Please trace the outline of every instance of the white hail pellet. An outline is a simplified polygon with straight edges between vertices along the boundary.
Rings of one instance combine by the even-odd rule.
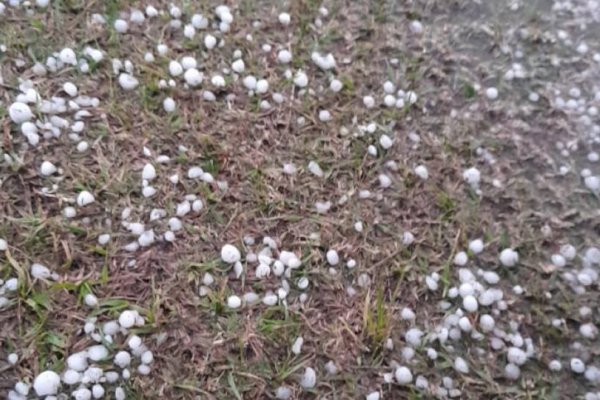
[[[142,341],[140,337],[136,335],[134,335],[130,337],[127,343],[128,343],[128,345],[131,350],[135,350],[139,348],[142,344]]]
[[[325,122],[327,122],[331,120],[332,118],[331,113],[327,110],[320,110],[318,116],[320,121]]]
[[[78,194],[77,199],[77,205],[81,207],[88,205],[94,202],[95,200],[94,196],[89,192],[87,191],[83,191]]]
[[[204,44],[207,49],[213,49],[217,43],[217,39],[213,36],[209,34],[207,34],[204,39]]]
[[[586,368],[585,364],[581,359],[577,358],[572,358],[570,361],[570,367],[572,371],[573,372],[577,374],[582,374],[584,373]]]
[[[171,60],[169,63],[168,67],[170,75],[174,77],[180,76],[183,73],[184,69],[181,63],[176,60]]]
[[[177,19],[181,18],[182,14],[182,12],[180,8],[172,4],[171,3],[169,10],[169,12],[171,16],[173,19]]]
[[[77,58],[75,52],[70,48],[64,48],[60,51],[59,55],[59,59],[65,64],[73,65],[73,66],[77,65]]]
[[[580,54],[585,54],[588,52],[589,48],[587,44],[588,43],[582,42],[577,46],[576,51]]]
[[[507,352],[507,359],[509,362],[518,366],[524,365],[527,360],[528,356],[527,355],[524,351],[517,347],[510,347]]]
[[[154,166],[150,163],[146,163],[143,168],[142,173],[142,179],[145,180],[149,181],[153,180],[156,176],[156,171]]]
[[[114,29],[119,33],[125,33],[127,32],[129,27],[128,22],[122,19],[118,19],[114,21]]]
[[[520,376],[521,371],[520,370],[519,366],[518,366],[514,364],[510,363],[505,366],[504,373],[504,375],[507,379],[512,380],[517,380]]]
[[[263,94],[267,92],[269,88],[269,84],[267,80],[263,79],[256,81],[256,92],[260,94]]]
[[[96,307],[98,304],[98,300],[97,298],[94,294],[90,293],[89,293],[84,296],[84,303],[89,307]]]
[[[524,289],[519,285],[515,285],[513,288],[513,293],[517,294],[515,295],[520,295],[524,293]]]
[[[281,400],[287,400],[291,397],[292,393],[291,389],[285,386],[281,386],[276,389],[275,395],[276,399]]]
[[[482,239],[475,239],[470,242],[468,247],[470,251],[474,254],[480,254],[483,250],[484,248],[484,244]]]
[[[98,399],[104,398],[105,390],[102,385],[98,384],[94,384],[92,388],[92,394],[93,398]]]
[[[57,172],[57,168],[55,165],[48,161],[43,161],[40,168],[40,173],[45,176],[49,176]]]
[[[388,94],[394,94],[396,88],[393,82],[389,81],[386,81],[383,85],[384,92]]]
[[[380,174],[378,177],[379,182],[381,187],[383,188],[387,188],[391,186],[392,182],[388,175],[382,174]]]
[[[500,261],[501,262],[503,266],[509,267],[513,267],[519,260],[519,256],[517,252],[510,248],[509,248],[502,250],[502,251],[499,257]]]
[[[8,355],[7,360],[9,364],[14,365],[18,362],[18,356],[16,353],[12,353]]]
[[[469,372],[469,367],[466,361],[461,357],[457,357],[454,361],[454,368],[457,372],[461,373],[466,374]]]
[[[332,361],[334,360],[330,360],[325,364],[325,368],[328,374],[331,375],[336,375],[338,371],[337,365]]]
[[[138,313],[137,311],[128,310],[124,310],[120,315],[118,321],[121,327],[128,329],[134,326]]]
[[[287,164],[284,164],[282,169],[284,174],[289,175],[293,175],[295,174],[297,170],[294,164],[290,163],[285,163]]]
[[[11,278],[5,281],[4,284],[4,288],[6,291],[13,292],[17,290],[19,282],[17,278]],[[0,242],[0,250],[2,250],[2,247]],[[0,285],[2,282],[2,280],[0,280]],[[0,239],[1,243],[2,239]]]
[[[126,399],[126,395],[124,390],[120,387],[117,387],[115,390],[115,399],[118,400],[124,400]]]
[[[131,356],[129,352],[125,351],[119,351],[114,357],[114,363],[119,367],[123,369],[130,365],[131,360]]]
[[[263,304],[267,305],[268,306],[272,306],[278,303],[278,296],[272,293],[267,293],[263,298]]]
[[[120,328],[121,328],[118,322],[119,321],[109,321],[104,324],[102,328],[103,333],[106,335],[114,336],[115,335],[119,332]]]
[[[423,26],[421,22],[417,20],[412,20],[409,25],[409,29],[415,34],[421,34],[423,31]]]
[[[324,175],[324,173],[319,164],[314,161],[310,161],[308,165],[308,168],[311,173],[318,177],[323,177]]]
[[[163,107],[165,111],[165,112],[170,113],[174,112],[176,109],[176,105],[175,100],[170,97],[168,97],[163,100]]]
[[[407,367],[403,366],[399,366],[395,371],[394,376],[398,384],[403,385],[407,385],[412,382],[413,378],[412,372]]]
[[[409,308],[406,307],[401,310],[401,318],[404,320],[408,320],[410,321],[415,319],[416,317],[415,313]]]
[[[138,86],[139,82],[136,78],[129,74],[125,73],[121,73],[118,78],[119,84],[123,90],[132,90],[134,89]]]
[[[33,383],[33,388],[37,395],[41,397],[46,396],[56,395],[60,386],[60,376],[52,371],[48,370],[43,372],[36,376]]]
[[[302,337],[298,337],[293,344],[292,347],[291,351],[296,355],[298,355],[301,353],[301,349],[304,342],[304,340]]]
[[[332,91],[337,93],[343,89],[343,83],[340,81],[336,79],[333,79],[331,82],[329,87]]]
[[[101,345],[95,345],[88,348],[87,351],[88,358],[93,361],[99,361],[105,359],[109,356],[109,352],[108,350],[105,346]]]
[[[363,223],[360,221],[358,221],[354,223],[354,227],[355,231],[359,232],[359,233],[363,231]]]
[[[183,33],[184,37],[188,38],[189,39],[193,39],[195,35],[196,32],[194,26],[191,24],[186,24],[184,27]]]
[[[455,265],[462,266],[466,265],[468,261],[468,256],[465,251],[461,251],[456,254],[453,261]]]
[[[481,314],[479,321],[479,325],[482,331],[485,332],[490,332],[494,329],[495,325],[495,321],[493,317],[491,315],[487,314],[483,314],[482,316]]]
[[[85,55],[87,56],[96,63],[99,63],[104,57],[104,55],[102,51],[88,46],[84,50]]]
[[[24,398],[19,398],[15,400],[20,400],[26,399],[28,394],[29,394],[30,388],[30,384],[26,383],[22,381],[20,381],[15,384],[15,391]],[[9,400],[12,400],[9,392]]]
[[[463,172],[463,179],[470,185],[474,187],[478,187],[480,180],[480,173],[478,169],[473,167],[471,167]]]
[[[141,375],[149,375],[151,371],[151,369],[148,365],[142,364],[140,364],[137,369],[138,373]]]
[[[294,78],[294,84],[298,87],[303,88],[307,86],[308,84],[308,79],[307,74],[300,70],[296,74]]]
[[[278,61],[282,64],[286,64],[290,63],[292,59],[292,55],[290,51],[285,49],[283,49],[279,51],[277,57]]]
[[[600,177],[596,176],[589,176],[584,178],[584,183],[586,187],[587,188],[593,192],[600,192]]]
[[[588,339],[595,339],[598,334],[598,328],[592,323],[585,323],[587,324],[582,324],[579,329],[579,333],[584,337]]]
[[[478,303],[476,298],[472,295],[468,295],[463,298],[463,308],[468,312],[473,312],[477,311],[478,307]]]
[[[309,284],[309,279],[305,277],[301,277],[297,282],[297,286],[300,290],[304,290],[308,288]]]
[[[496,100],[498,97],[498,90],[494,87],[489,87],[491,88],[487,88],[485,93],[487,98],[490,100]]]
[[[289,13],[284,12],[279,14],[278,19],[281,24],[287,26],[291,22],[291,18]]]
[[[438,289],[439,285],[437,281],[430,276],[429,275],[425,277],[425,282],[429,290],[434,291],[435,291]]]
[[[394,107],[396,104],[396,98],[392,95],[388,94],[384,96],[384,105],[389,108]]]
[[[192,210],[195,212],[200,212],[203,208],[204,205],[202,201],[203,200],[197,199],[192,202]]]
[[[241,260],[241,254],[240,252],[235,246],[230,244],[227,244],[222,247],[221,252],[221,257],[222,261],[229,264],[233,264]]]
[[[67,358],[67,365],[70,369],[81,372],[85,370],[88,366],[87,357],[88,357],[87,352],[79,352],[73,354]]]
[[[137,9],[133,9],[131,12],[130,17],[130,21],[136,24],[140,24],[144,22],[145,21],[145,17],[143,12]]]
[[[276,276],[282,276],[285,271],[285,265],[283,265],[283,263],[278,260],[273,263],[273,272],[275,275]]]
[[[245,64],[243,60],[241,59],[237,59],[232,63],[231,68],[233,71],[239,74],[245,71]]]
[[[9,110],[9,115],[11,119],[14,123],[19,124],[29,121],[33,118],[33,114],[30,108],[27,104],[20,102],[15,102],[10,105]]]
[[[600,249],[599,249],[595,247],[591,247],[586,250],[586,251],[583,258],[592,264],[600,264]]]
[[[472,329],[472,325],[468,317],[464,316],[460,318],[458,322],[458,325],[461,330],[465,332],[470,332]]]
[[[244,86],[249,90],[256,90],[257,80],[254,76],[250,75],[245,77],[244,76],[243,82]]]
[[[561,371],[562,369],[562,365],[560,361],[558,360],[552,360],[548,365],[548,367],[551,371],[556,372]]]
[[[435,360],[438,358],[438,354],[436,350],[433,348],[428,348],[427,351],[427,355],[431,360]]]
[[[497,284],[500,280],[500,278],[498,274],[492,271],[484,271],[483,275],[483,279],[489,284]]]
[[[82,141],[78,143],[76,149],[77,147],[78,152],[82,152],[81,153],[85,152],[89,148],[89,144],[85,141]]]
[[[375,105],[375,101],[373,97],[369,95],[363,97],[363,103],[366,108],[370,109],[374,107]]]
[[[147,365],[152,363],[154,359],[153,354],[151,351],[147,350],[141,355],[140,359],[143,364],[147,364]]]
[[[260,263],[256,268],[255,273],[255,277],[259,279],[262,279],[269,276],[271,272],[271,270],[270,266],[266,264]]]
[[[209,25],[209,20],[201,14],[194,14],[191,19],[191,22],[195,29],[206,29]]]
[[[330,265],[334,266],[338,264],[339,262],[339,256],[336,250],[332,249],[331,249],[327,251],[326,256],[327,261]]]
[[[418,347],[420,345],[423,334],[423,333],[424,332],[417,328],[410,328],[405,334],[405,340],[408,345],[414,348]]]
[[[470,282],[465,282],[460,285],[458,292],[463,298],[469,295],[473,295],[475,291],[474,287],[473,286]]]
[[[367,393],[366,400],[380,400],[380,393],[376,391],[375,391],[368,394]]]
[[[393,140],[388,136],[385,134],[384,134],[380,137],[379,142],[382,148],[387,150],[387,149],[391,148],[393,144]]]
[[[211,79],[212,86],[213,85],[217,87],[224,87],[226,84],[226,82],[223,76],[219,75],[214,75]]]
[[[72,83],[71,82],[67,82],[63,84],[63,88],[64,92],[68,94],[70,97],[74,97],[77,95],[78,91],[77,87]]]
[[[317,66],[323,70],[327,70],[332,69],[336,67],[336,63],[334,58],[332,54],[328,54],[324,56],[314,51],[311,55],[311,59]]]
[[[194,87],[200,85],[203,81],[203,74],[195,68],[191,68],[187,70],[186,70],[184,74],[184,79],[189,86]]]
[[[304,372],[299,382],[301,386],[305,389],[311,389],[315,387],[317,378],[315,370],[313,368],[307,367]]]
[[[420,166],[415,167],[414,171],[417,176],[423,180],[427,180],[428,178],[429,177],[427,168],[423,165],[418,165]]]

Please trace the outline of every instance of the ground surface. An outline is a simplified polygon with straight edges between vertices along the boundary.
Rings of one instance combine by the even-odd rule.
[[[138,374],[105,386],[109,397],[119,385],[130,398],[273,399],[279,386],[291,388],[291,399],[359,399],[379,391],[382,399],[458,398],[471,399],[550,399],[587,398],[600,389],[600,372],[572,373],[570,359],[579,357],[589,369],[598,364],[598,264],[592,247],[600,244],[599,197],[585,174],[600,175],[597,155],[600,132],[596,107],[600,106],[600,7],[592,1],[572,1],[570,8],[558,1],[357,1],[229,2],[233,21],[228,32],[219,32],[214,3],[177,2],[184,26],[196,12],[206,15],[212,25],[189,38],[171,25],[170,2],[153,2],[164,13],[118,34],[113,21],[129,18],[133,8],[144,10],[148,4],[139,2],[55,0],[46,8],[8,6],[0,18],[0,57],[1,95],[0,235],[9,245],[0,259],[0,279],[19,278],[17,292],[2,291],[8,303],[0,309],[0,391],[3,397],[20,380],[31,383],[37,374],[48,369],[63,373],[67,357],[96,343],[81,330],[92,316],[99,327],[127,309],[137,310],[146,322],[106,345],[112,352],[124,348],[124,336],[137,333],[154,355],[150,375]],[[80,95],[97,98],[87,117],[76,117],[74,109],[57,113],[69,122],[44,138],[45,127],[38,127],[40,142],[33,147],[9,115],[9,108],[24,88],[33,87],[42,99],[66,98],[63,83],[74,82]],[[257,277],[252,255],[261,252],[265,235],[275,240],[278,250],[293,251],[303,264],[285,276]],[[493,285],[503,297],[473,312],[461,311],[462,300],[451,293],[468,280],[459,278],[460,267],[474,272],[478,294]],[[31,68],[67,46],[88,62],[88,73],[68,65],[40,76]],[[194,56],[205,80],[195,89],[169,74],[169,61]],[[183,225],[170,243],[163,236],[172,228],[168,222],[188,194],[202,200],[202,209],[180,217]],[[113,60],[130,61],[139,84],[133,91],[121,88]],[[519,377],[506,377],[508,347],[528,348]],[[219,256],[226,242],[241,250],[244,272],[239,276]],[[455,266],[455,256],[480,237],[486,248],[463,266]],[[402,107],[385,107],[384,82],[389,81],[405,93]],[[155,236],[153,243],[128,251],[125,246],[139,241],[130,224],[139,222]],[[269,80],[268,93],[253,94],[241,83],[246,74]],[[147,163],[155,165],[154,196],[142,195],[142,171]],[[324,71],[311,60],[312,51],[334,54],[336,68]],[[400,366],[408,366],[414,378],[410,384],[385,381]],[[231,310],[230,296],[257,293],[260,301]],[[29,267],[39,262],[58,274],[54,279],[35,279]],[[520,261],[513,267],[502,266],[498,255],[508,247],[518,252]],[[563,266],[553,258],[570,243],[578,255]],[[299,382],[307,366],[317,371],[314,388],[302,388]],[[494,316],[496,329],[485,333],[478,327],[482,313]],[[230,69],[238,48],[246,68],[239,78]],[[189,179],[188,170],[198,165],[215,179]],[[480,184],[469,185],[463,174],[473,166],[481,173]],[[104,58],[97,63],[84,56],[86,45],[103,51]],[[79,207],[75,199],[83,189],[94,195],[95,202]],[[501,279],[496,285],[486,283],[477,270],[495,271]],[[208,32],[224,43],[208,51],[202,42]],[[404,335],[415,326],[424,333],[416,346]],[[263,295],[284,292],[275,306],[262,304]],[[293,84],[298,69],[309,77],[306,89]],[[277,60],[279,49],[291,50],[292,62],[284,65]],[[44,160],[59,168],[48,177],[39,171]],[[84,296],[92,291],[100,305],[90,308],[84,304]],[[308,162],[316,161],[325,173],[321,178],[309,171]],[[82,133],[69,134],[78,118],[86,122]],[[33,104],[35,122],[51,119]],[[335,248],[341,261],[331,266],[326,255]],[[458,356],[470,366],[467,373],[455,370]],[[428,179],[421,179],[414,171],[419,164],[427,167]],[[281,25],[277,15],[285,11],[291,16],[289,25]],[[97,363],[105,370],[121,370],[106,359]],[[177,107],[169,114],[162,104],[169,96]],[[210,77],[223,75],[226,85],[216,88]],[[334,77],[344,85],[339,93],[329,89]],[[299,355],[291,350],[298,336],[304,339]],[[550,360],[561,360],[561,372],[548,369]],[[173,78],[177,86],[161,88],[159,81]],[[385,133],[394,143],[387,150],[380,139]],[[16,366],[6,362],[9,353],[19,354]],[[402,318],[405,307],[414,310],[415,319]],[[149,217],[153,208],[166,211],[159,219]],[[419,374],[428,380],[424,388],[414,383]],[[295,164],[295,174],[285,174],[283,165]],[[363,97],[371,95],[376,106],[367,108]],[[161,42],[169,47],[164,57],[156,49]],[[98,236],[109,233],[111,241],[100,245]],[[75,218],[64,216],[68,206],[76,208]],[[488,88],[497,88],[498,99],[488,97]],[[331,113],[331,120],[322,122],[321,110]],[[155,54],[153,63],[143,59],[146,52]],[[316,203],[332,203],[325,213]],[[581,335],[586,323],[594,335]],[[215,279],[209,286],[205,280],[207,272]],[[78,386],[61,387],[68,394]],[[440,340],[444,328],[451,338]],[[216,100],[206,101],[208,89]],[[168,178],[178,173],[176,185]]]

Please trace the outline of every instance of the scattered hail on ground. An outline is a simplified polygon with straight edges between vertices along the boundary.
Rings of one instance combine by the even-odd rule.
[[[0,362],[0,395],[11,400],[40,398],[299,399],[600,399],[600,349],[598,345],[600,249],[600,116],[600,5],[597,0],[401,1],[231,1],[228,5],[181,1],[0,0]]]

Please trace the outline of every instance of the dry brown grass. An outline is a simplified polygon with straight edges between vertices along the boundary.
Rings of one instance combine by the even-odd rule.
[[[355,399],[381,387],[385,399],[429,398],[415,390],[382,383],[381,371],[391,372],[390,361],[400,361],[406,324],[398,315],[405,305],[416,310],[420,328],[431,329],[446,315],[436,307],[442,295],[425,290],[424,275],[437,270],[444,279],[443,290],[455,282],[451,258],[474,237],[486,237],[487,250],[475,263],[483,268],[496,268],[498,251],[509,244],[520,251],[523,265],[516,271],[499,270],[507,287],[527,281],[527,297],[510,296],[509,318],[521,320],[523,331],[535,339],[543,359],[524,368],[524,378],[515,384],[502,380],[503,354],[489,351],[480,357],[474,348],[488,346],[465,338],[461,352],[474,371],[468,376],[457,375],[446,361],[431,362],[420,352],[412,365],[413,375],[423,374],[439,385],[441,376],[453,376],[464,398],[562,398],[583,381],[567,373],[551,376],[545,365],[572,337],[573,331],[549,328],[551,317],[575,314],[578,305],[595,302],[592,292],[576,299],[563,287],[556,272],[545,274],[541,269],[544,255],[568,238],[579,244],[589,243],[589,233],[598,232],[597,201],[573,186],[557,185],[548,171],[552,139],[564,116],[550,113],[544,104],[518,107],[519,92],[492,104],[464,89],[475,82],[493,83],[499,74],[494,64],[507,61],[496,49],[500,43],[474,23],[464,24],[465,13],[472,5],[459,8],[442,1],[420,1],[411,6],[387,2],[334,2],[321,30],[311,25],[319,4],[301,0],[288,7],[294,23],[281,30],[275,20],[280,7],[267,2],[235,4],[236,20],[225,47],[209,54],[163,28],[136,29],[122,37],[86,25],[89,14],[127,10],[127,2],[55,1],[50,13],[36,15],[43,27],[38,31],[22,13],[8,10],[0,40],[10,48],[1,60],[5,86],[1,101],[9,105],[19,76],[33,79],[41,94],[55,95],[66,78],[76,83],[81,93],[101,98],[101,105],[88,124],[89,151],[81,156],[67,138],[42,142],[35,150],[21,152],[21,134],[3,118],[3,151],[23,155],[21,168],[2,171],[0,236],[9,239],[11,256],[21,267],[37,261],[53,267],[69,285],[24,285],[15,304],[0,313],[0,360],[17,348],[22,360],[15,369],[0,362],[0,391],[8,390],[19,377],[31,377],[47,366],[60,366],[65,356],[91,343],[77,333],[88,313],[77,298],[84,282],[103,300],[120,299],[141,308],[150,321],[145,330],[156,359],[151,377],[134,376],[128,388],[131,398],[269,399],[277,385],[293,383],[305,365],[317,367],[320,382],[312,394],[295,389],[295,398]],[[241,243],[245,235],[269,235],[307,261],[299,274],[310,277],[309,299],[304,305],[290,300],[290,308],[257,306],[230,313],[223,305],[229,292],[276,290],[278,279],[256,280],[251,270],[243,281],[236,280],[216,261],[222,243]],[[164,40],[176,54],[195,54],[207,76],[228,65],[233,49],[242,48],[248,71],[271,78],[271,90],[286,94],[286,103],[265,112],[237,85],[213,103],[202,102],[200,91],[167,90],[178,103],[178,113],[165,116],[154,79],[166,76],[164,59],[147,66],[142,55]],[[129,58],[140,71],[141,87],[132,94],[119,90],[107,59],[89,76],[68,70],[41,80],[10,61],[34,53],[38,59],[67,44],[81,49],[86,42],[104,48],[111,57]],[[175,244],[160,243],[132,255],[120,249],[134,238],[119,228],[122,208],[133,207],[132,220],[145,218],[150,208],[172,209],[188,193],[199,194],[206,204],[201,214],[185,218],[185,232]],[[379,93],[386,76],[420,95],[418,105],[401,110],[365,110],[360,99],[367,93]],[[295,64],[308,71],[315,95],[293,96],[297,89],[280,77],[285,69],[259,50],[264,42],[291,48]],[[139,188],[143,146],[172,157],[173,163],[159,167],[158,196],[142,199]],[[314,48],[334,52],[346,88],[339,94],[318,90],[329,85],[329,77],[307,61]],[[364,154],[380,133],[357,138],[340,135],[342,125],[355,133],[356,123],[377,122],[379,130],[395,137],[394,147],[375,158]],[[183,179],[176,187],[163,178],[177,171],[183,177],[192,165],[199,165],[230,185],[227,191]],[[477,164],[483,176],[501,179],[505,187],[496,190],[486,181],[483,198],[477,197],[461,183],[463,168]],[[63,218],[60,210],[83,187],[95,193],[97,202],[70,221]],[[359,263],[355,270],[340,268],[337,277],[329,274],[324,255],[330,246]],[[41,178],[35,170],[43,159],[51,159],[64,170],[60,178]],[[205,271],[213,271],[217,279],[212,295],[199,299],[197,289]],[[417,16],[429,27],[425,38],[410,35],[404,25]],[[481,145],[494,151],[495,165],[482,164],[474,151]],[[327,174],[321,181],[305,171],[308,160],[317,160]],[[114,237],[105,252],[96,247],[97,236],[110,229]],[[376,176],[387,169],[394,183],[391,189],[380,190]],[[422,183],[411,171],[419,163],[427,164],[430,179]],[[293,161],[303,172],[291,177],[281,174],[281,164]],[[301,356],[294,356],[289,348],[298,335],[306,338]],[[313,202],[323,200],[335,204],[325,216],[316,213]],[[328,378],[322,365],[333,359],[341,373]],[[417,241],[407,249],[400,241],[405,229],[414,233]],[[372,280],[369,290],[356,287],[356,278],[366,272]],[[335,119],[325,124],[318,121],[318,109],[329,109]],[[2,257],[2,275],[12,275],[11,262]],[[374,194],[372,199],[358,200],[356,193],[365,188]],[[63,339],[59,346],[45,340],[49,331]],[[59,191],[45,195],[40,190],[55,181]],[[119,307],[105,307],[103,318],[115,317]],[[408,132],[419,132],[422,142],[416,144],[407,139]],[[365,221],[365,231],[357,234],[352,227],[357,220]],[[553,234],[541,239],[540,228],[548,223]],[[396,160],[398,172],[384,168],[385,160]],[[359,290],[355,297],[346,296],[346,287],[352,284]],[[453,358],[451,350],[440,346],[440,358]],[[388,336],[394,341],[394,351],[382,347]],[[228,92],[237,96],[227,107],[223,101]],[[336,205],[343,194],[351,194],[348,204]],[[260,29],[248,28],[256,18],[264,23]],[[255,38],[252,44],[243,39],[249,29]],[[183,155],[176,149],[181,143],[190,150]],[[395,56],[401,61],[398,68],[388,63]],[[301,128],[295,121],[299,115],[307,120]],[[27,302],[35,294],[40,296],[38,304]],[[476,53],[494,57],[486,63]],[[545,292],[554,293],[550,303]]]

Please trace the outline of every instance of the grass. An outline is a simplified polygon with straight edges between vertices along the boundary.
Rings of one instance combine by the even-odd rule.
[[[78,333],[88,317],[97,317],[100,324],[116,318],[125,308],[139,310],[147,324],[134,330],[156,354],[151,377],[134,376],[125,389],[129,398],[271,398],[278,385],[290,385],[296,398],[359,398],[376,389],[386,398],[411,399],[431,398],[415,389],[383,383],[382,375],[400,362],[439,386],[442,376],[452,376],[463,398],[562,398],[592,386],[567,372],[552,376],[544,364],[559,353],[565,362],[570,355],[564,345],[578,339],[575,320],[556,329],[550,325],[555,317],[575,315],[582,304],[596,304],[592,291],[576,297],[560,278],[560,271],[543,272],[539,267],[560,244],[572,237],[579,249],[592,243],[598,198],[582,191],[577,182],[562,182],[549,175],[543,160],[556,155],[552,143],[560,134],[545,126],[567,127],[564,117],[540,106],[533,115],[522,108],[506,82],[496,82],[510,61],[506,55],[488,59],[499,43],[520,44],[506,27],[505,14],[485,6],[473,21],[466,12],[478,13],[478,6],[458,1],[466,13],[458,13],[449,2],[431,1],[405,5],[387,1],[327,3],[331,14],[315,24],[321,1],[300,1],[285,5],[246,1],[233,8],[237,18],[223,48],[207,52],[200,44],[204,31],[185,41],[165,26],[166,17],[121,36],[111,26],[120,13],[140,4],[126,1],[54,1],[49,14],[7,10],[11,23],[0,34],[9,51],[1,55],[3,86],[17,88],[19,76],[33,79],[44,98],[55,95],[66,80],[74,82],[83,94],[100,98],[101,105],[88,120],[82,137],[91,144],[87,153],[79,154],[65,134],[25,152],[19,128],[8,123],[2,125],[1,152],[22,160],[4,168],[0,183],[0,236],[9,240],[10,250],[0,257],[0,277],[19,277],[19,290],[0,317],[0,361],[13,350],[23,359],[18,368],[0,369],[11,385],[46,368],[60,370],[67,356],[93,343]],[[507,330],[509,320],[521,320],[521,334],[535,339],[542,358],[528,363],[519,382],[503,380],[504,353],[488,351],[482,357],[475,349],[489,346],[469,340],[437,348],[441,360],[429,361],[421,348],[412,361],[402,360],[403,334],[412,325],[398,317],[403,306],[417,311],[417,326],[432,332],[457,305],[444,312],[437,305],[458,281],[453,256],[476,237],[484,237],[487,251],[473,259],[473,268],[497,269],[497,255],[502,248],[515,247],[521,255],[522,268],[499,271],[510,308],[497,322]],[[241,244],[245,235],[274,237],[285,248],[302,255],[303,266],[287,280],[291,287],[287,300],[269,308],[260,303],[234,312],[225,306],[229,294],[275,291],[282,285],[278,278],[255,279],[252,265],[240,280],[217,257],[223,243]],[[212,90],[209,76],[230,67],[232,51],[241,49],[248,73],[269,79],[271,88],[287,96],[283,104],[263,112],[258,105],[270,95],[252,97],[227,75],[228,102],[221,93],[215,103],[202,102],[200,90],[159,89],[158,79],[168,79],[165,57],[149,65],[140,60],[160,42],[169,43],[169,57],[194,54],[206,76],[201,90]],[[190,193],[202,198],[204,209],[183,218],[184,227],[173,244],[159,243],[130,255],[121,248],[136,238],[121,227],[121,210],[131,207],[131,222],[143,222],[157,233],[164,233],[166,220],[148,221],[152,207],[172,211]],[[106,58],[87,75],[68,69],[39,79],[10,60],[40,61],[67,45],[81,51],[87,44],[106,50]],[[420,95],[417,104],[399,109],[364,110],[361,97],[368,94],[380,95],[386,79]],[[281,46],[292,49],[294,66],[307,72],[312,92],[301,95],[271,58]],[[140,193],[140,170],[149,159],[142,148],[171,157],[170,164],[157,165],[156,196],[146,200]],[[131,59],[141,86],[131,93],[119,90],[109,59]],[[93,192],[98,201],[69,221],[61,213],[83,189]],[[228,190],[186,179],[188,168],[197,165],[229,185]],[[462,170],[475,164],[484,176],[482,196],[462,185]],[[352,270],[340,266],[332,276],[324,256],[329,248],[337,248],[343,259],[356,258],[358,266]],[[58,283],[38,282],[28,274],[32,262],[44,263],[62,277]],[[337,70],[323,73],[309,62],[311,50],[335,54]],[[302,392],[296,382],[308,365],[318,370],[318,387]],[[492,105],[480,96],[477,84],[496,83],[505,97]],[[36,170],[48,158],[63,169],[61,176],[41,178]],[[473,372],[467,376],[456,374],[450,366],[458,354],[467,359]],[[422,19],[427,30],[421,39],[404,29],[411,19]],[[433,293],[424,288],[424,276],[439,272],[441,289]],[[205,272],[217,279],[206,298],[197,296]],[[165,116],[161,103],[167,95],[177,100],[178,113]],[[317,161],[326,173],[322,180],[305,171],[309,160]],[[311,280],[304,303],[294,282],[303,275]],[[87,24],[92,13],[102,13],[110,23],[106,28]],[[431,178],[423,182],[411,173],[416,165],[426,164]],[[282,29],[275,18],[285,8],[292,16],[291,26]],[[88,292],[98,296],[101,306],[91,311],[82,302]],[[377,140],[383,132],[394,138],[394,147],[384,152]],[[332,201],[333,207],[325,216],[315,213],[315,201]],[[1,96],[0,117],[17,92],[8,89]],[[292,161],[300,171],[292,177],[281,174],[281,164]],[[333,76],[342,81],[344,89],[335,95],[326,90]],[[527,53],[547,52],[549,45],[527,41]],[[383,191],[376,179],[382,172],[392,177],[393,186]],[[483,145],[498,161],[486,164],[476,153]],[[291,354],[291,345],[299,335],[305,340],[301,355]],[[375,122],[377,131],[355,138],[360,126]],[[334,121],[324,124],[317,120],[319,109],[329,109]],[[402,244],[403,231],[413,232],[416,240],[410,247]],[[509,294],[516,283],[526,286],[525,298]],[[340,372],[330,377],[323,368],[332,359]],[[357,285],[360,274],[367,274],[372,283],[363,289]],[[542,239],[538,230],[550,223],[553,235]],[[98,235],[111,232],[109,245],[99,246]],[[359,201],[356,193],[367,188],[374,197]],[[351,228],[358,219],[366,224],[362,234]],[[378,147],[378,157],[365,155],[370,144]],[[197,13],[196,5],[185,1],[181,9]],[[504,189],[494,188],[487,179],[501,179]],[[164,178],[176,173],[181,177],[176,186]],[[273,44],[273,54],[263,54],[261,44]],[[419,133],[419,144],[408,139],[408,132]],[[389,159],[399,164],[396,172],[385,165]],[[553,25],[543,14],[535,23]],[[212,4],[201,7],[206,16],[212,14]],[[491,19],[494,29],[478,26]],[[252,32],[254,42],[245,41],[245,33]],[[261,20],[261,27],[249,28],[254,20]],[[344,195],[350,199],[345,205],[337,202]],[[521,18],[532,19],[530,8]]]

